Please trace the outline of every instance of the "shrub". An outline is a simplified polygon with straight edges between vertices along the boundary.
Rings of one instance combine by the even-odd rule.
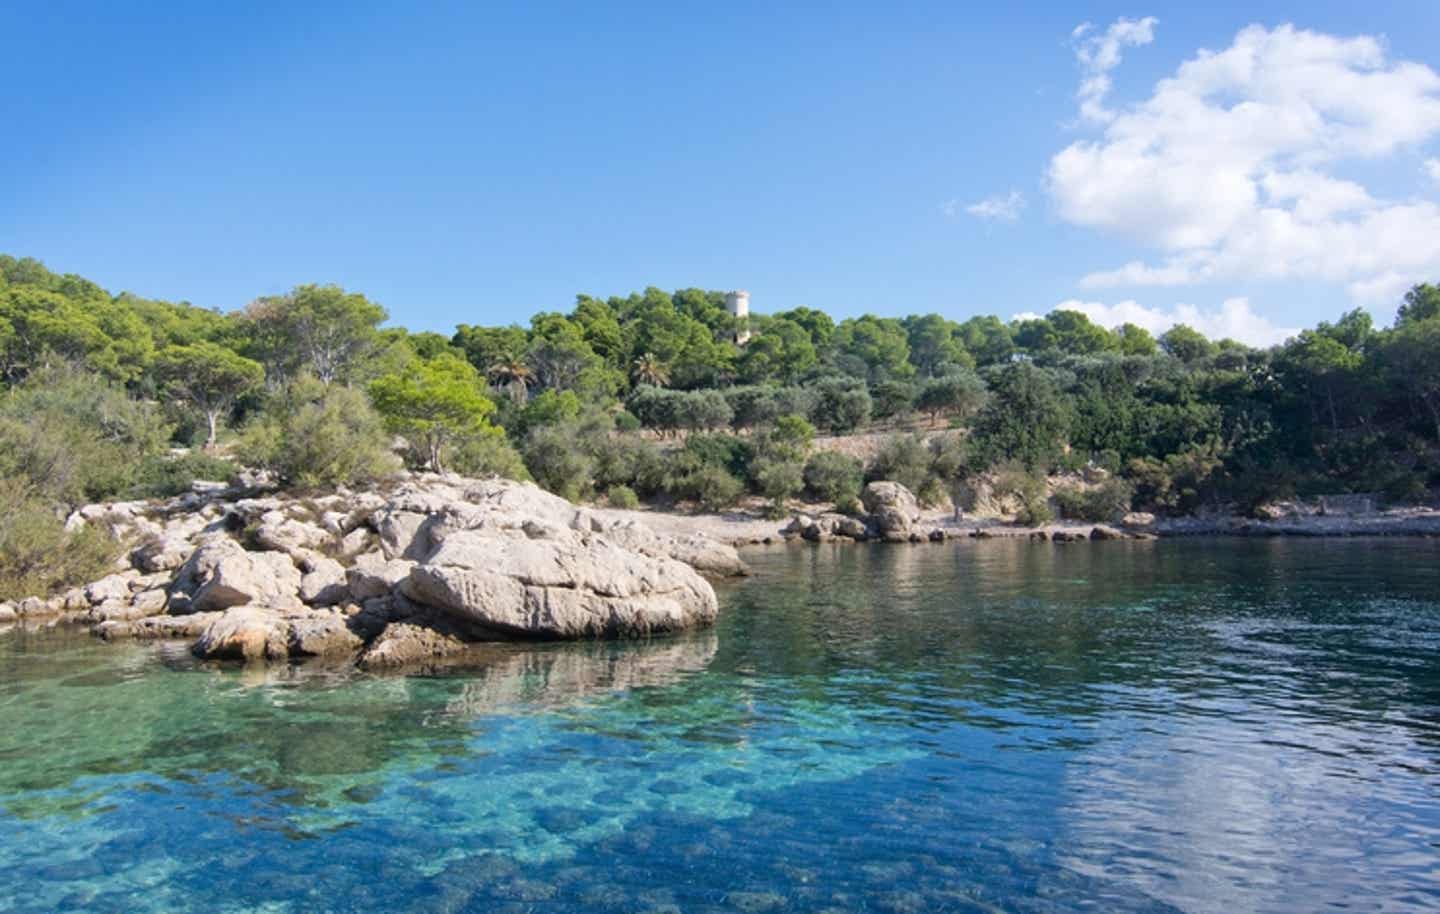
[[[610,507],[624,509],[637,509],[640,505],[640,499],[634,490],[625,485],[612,485],[606,492],[606,499]]]
[[[1044,480],[1026,470],[1022,464],[1016,462],[1003,467],[996,473],[993,490],[997,497],[1012,497],[1019,503],[1015,516],[1017,522],[1026,526],[1036,526],[1048,523],[1054,519],[1054,514],[1046,498]]]
[[[681,485],[682,493],[696,501],[707,511],[718,511],[735,504],[744,490],[744,484],[721,467],[707,465],[688,475]]]
[[[298,381],[274,396],[260,417],[244,430],[236,451],[246,462],[272,470],[284,483],[308,488],[366,484],[397,471],[400,464],[389,448],[390,439],[379,416],[361,391],[337,385],[323,387],[312,381]]]
[[[731,475],[742,480],[751,478],[751,464],[755,457],[755,448],[750,442],[733,435],[725,434],[695,434],[687,439],[682,451],[702,464],[723,468]]]
[[[133,485],[137,468],[144,459],[162,452],[168,432],[155,406],[130,399],[123,391],[95,375],[69,366],[62,365],[33,372],[23,384],[0,396],[0,476],[22,480],[41,500],[72,506],[117,495]]]
[[[228,459],[198,452],[193,452],[178,456],[151,456],[142,461],[137,468],[134,481],[126,496],[133,498],[163,498],[177,495],[190,491],[194,482],[198,480],[224,482],[231,482],[237,475],[237,466]]]
[[[914,493],[918,493],[925,485],[930,476],[932,455],[924,441],[915,435],[900,435],[889,438],[882,446],[873,459],[866,475],[869,480],[885,480],[899,483]]]
[[[784,516],[786,500],[798,494],[804,485],[802,464],[797,460],[767,458],[757,460],[754,472],[758,491],[772,502],[768,514],[773,517]]]
[[[800,415],[787,415],[779,418],[763,439],[760,450],[767,456],[776,459],[803,461],[811,446],[815,433],[815,427]]]
[[[804,466],[803,479],[807,491],[818,500],[839,504],[846,499],[855,500],[861,491],[863,480],[863,469],[859,460],[844,454],[822,451],[811,456]]]
[[[629,432],[638,431],[642,426],[640,421],[636,416],[629,412],[623,409],[618,411],[614,415],[614,420],[615,428],[623,432]]]
[[[816,384],[817,403],[811,416],[816,424],[838,434],[852,431],[865,423],[871,417],[872,401],[862,382],[851,379],[839,378],[828,378]]]
[[[1110,478],[1093,487],[1065,486],[1056,490],[1053,497],[1062,517],[1100,523],[1115,521],[1125,514],[1131,507],[1132,490],[1126,482],[1120,479]]]
[[[43,596],[102,577],[111,567],[119,552],[119,545],[100,529],[88,526],[72,533],[66,531],[62,520],[46,499],[20,479],[0,480],[0,501],[6,508],[0,515],[0,600],[17,600],[29,596]]]
[[[578,500],[589,488],[594,474],[595,460],[576,445],[575,426],[567,424],[532,429],[525,442],[523,453],[526,466],[533,477],[545,489],[572,501]]]
[[[511,444],[502,430],[493,427],[484,434],[472,436],[447,448],[445,459],[447,466],[464,475],[480,477],[495,476],[518,480],[527,480],[531,478],[521,455]]]

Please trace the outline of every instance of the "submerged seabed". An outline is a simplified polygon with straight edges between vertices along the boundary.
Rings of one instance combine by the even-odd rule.
[[[722,592],[725,611],[717,630],[644,644],[496,648],[471,668],[428,677],[371,677],[311,666],[262,671],[194,665],[183,653],[53,632],[0,634],[0,911],[1295,911],[1336,905],[1400,911],[1440,907],[1440,545],[1424,541],[1238,541],[1055,545],[976,541],[934,546],[785,548],[750,554],[756,575]]]

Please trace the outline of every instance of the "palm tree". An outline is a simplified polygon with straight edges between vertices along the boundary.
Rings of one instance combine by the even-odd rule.
[[[670,380],[669,368],[653,354],[647,352],[636,359],[632,366],[632,379],[637,385],[642,384],[660,387],[666,386]]]
[[[504,357],[489,367],[487,373],[493,383],[507,389],[510,395],[517,403],[524,401],[535,374],[522,358],[514,357]]]

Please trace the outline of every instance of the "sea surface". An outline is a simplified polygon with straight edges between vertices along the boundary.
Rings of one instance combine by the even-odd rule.
[[[82,633],[9,631],[0,635],[0,911],[186,912],[682,912],[1420,911],[1440,909],[1440,542],[1278,539],[1034,545],[999,541],[936,545],[785,547],[749,553],[753,577],[720,587],[723,615],[715,630],[640,644],[487,649],[468,667],[421,676],[376,677],[311,665],[270,670],[196,664],[178,647],[98,644]]]

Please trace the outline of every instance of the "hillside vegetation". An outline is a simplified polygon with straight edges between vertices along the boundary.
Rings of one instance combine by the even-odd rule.
[[[1136,325],[1104,329],[1074,311],[1008,323],[990,315],[957,322],[935,315],[835,319],[809,307],[749,318],[750,342],[740,347],[721,291],[654,289],[604,300],[580,294],[569,311],[536,314],[527,327],[461,324],[451,336],[390,326],[388,310],[357,292],[309,284],[229,314],[107,291],[80,276],[55,274],[35,259],[0,256],[0,482],[15,509],[0,525],[0,577],[44,582],[48,561],[65,542],[62,514],[87,500],[179,492],[194,478],[234,473],[237,460],[299,488],[366,484],[402,466],[526,478],[570,498],[682,500],[717,510],[748,494],[766,497],[776,513],[801,493],[848,507],[867,477],[899,480],[933,503],[963,489],[978,473],[1001,482],[1023,501],[1044,501],[1035,480],[1056,470],[1105,470],[1105,492],[1057,499],[1063,509],[1108,515],[1132,507],[1175,513],[1212,503],[1246,510],[1269,499],[1365,490],[1399,501],[1424,499],[1440,478],[1440,291],[1422,284],[1406,294],[1393,327],[1378,328],[1358,309],[1270,349],[1257,349],[1178,326],[1157,339]],[[865,465],[842,454],[813,452],[814,436],[907,427],[957,430],[931,439],[898,433]],[[81,564],[106,561],[100,543],[69,544]]]

